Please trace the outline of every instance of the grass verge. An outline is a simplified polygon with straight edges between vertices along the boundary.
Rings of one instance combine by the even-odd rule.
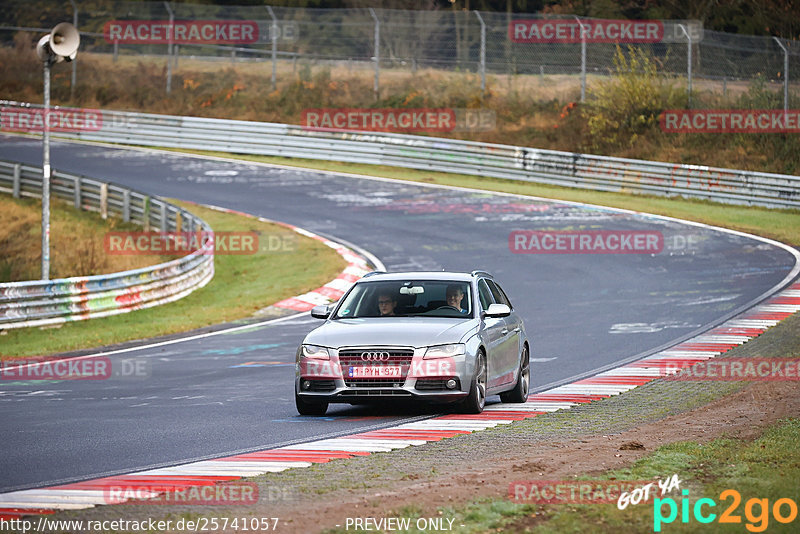
[[[334,250],[317,241],[300,236],[288,228],[237,215],[225,213],[176,201],[172,201],[196,214],[209,223],[215,231],[258,232],[262,251],[251,255],[217,255],[215,259],[215,276],[207,286],[174,303],[111,317],[67,323],[57,328],[34,328],[7,330],[0,338],[0,358],[6,358],[57,353],[176,333],[250,316],[254,312],[278,301],[316,288],[333,279],[347,264]],[[262,250],[270,236],[287,243],[286,249],[271,252]]]
[[[456,186],[600,205],[674,217],[732,229],[771,238],[795,246],[800,246],[800,210],[788,210],[726,205],[708,201],[680,198],[672,198],[585,190],[534,183],[466,175],[405,169],[395,167],[276,157],[244,155],[205,151],[176,150],[172,151],[228,158],[272,164],[277,164],[333,172],[349,173],[442,185]]]
[[[104,252],[104,233],[111,231],[136,231],[141,230],[137,225],[112,218],[103,220],[98,213],[77,210],[69,204],[57,199],[51,199],[51,254],[50,279],[116,272],[150,266],[173,258],[157,255],[109,255]],[[40,279],[41,273],[41,201],[28,198],[17,199],[0,193],[0,282],[8,282]]]
[[[800,460],[795,453],[800,439],[800,419],[787,419],[767,430],[755,441],[722,438],[704,444],[691,441],[676,442],[662,447],[637,461],[629,468],[611,471],[592,477],[592,481],[609,480],[663,480],[674,474],[679,474],[681,491],[674,489],[661,497],[663,501],[674,499],[677,514],[670,522],[670,505],[654,500],[619,510],[615,503],[593,504],[528,504],[507,499],[492,499],[477,501],[463,507],[441,509],[441,515],[454,519],[459,532],[485,532],[490,531],[551,533],[604,531],[617,532],[705,532],[797,532],[797,514],[791,514],[792,505],[784,501],[778,512],[785,520],[794,515],[793,521],[784,524],[776,519],[773,506],[779,499],[790,499],[796,506],[800,476]],[[705,504],[700,511],[707,518],[714,516],[711,521],[700,522],[694,514],[695,506],[699,499],[711,499],[716,505]],[[682,517],[683,491],[688,491],[688,516]],[[729,510],[732,523],[721,523],[724,510]],[[721,494],[729,488],[738,492],[740,502],[735,495]],[[404,509],[397,515],[415,517]],[[327,531],[332,534],[342,532],[338,530]]]

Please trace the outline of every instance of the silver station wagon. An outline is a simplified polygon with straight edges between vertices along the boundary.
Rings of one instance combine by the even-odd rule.
[[[315,307],[310,314],[326,321],[307,335],[296,353],[295,399],[298,412],[303,415],[323,415],[331,403],[359,404],[400,397],[456,404],[465,413],[482,413],[487,395],[499,394],[503,402],[521,403],[527,399],[530,379],[530,344],[521,319],[515,312],[508,296],[488,272],[474,271],[470,273],[431,272],[371,273],[358,281],[337,303]]]

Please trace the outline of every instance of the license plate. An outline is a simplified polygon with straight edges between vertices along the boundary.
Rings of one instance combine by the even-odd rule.
[[[401,366],[381,366],[376,365],[372,366],[365,366],[349,367],[349,378],[398,378],[402,377]]]

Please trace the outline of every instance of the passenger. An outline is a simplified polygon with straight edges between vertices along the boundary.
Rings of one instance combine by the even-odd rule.
[[[447,305],[457,309],[460,313],[464,314],[468,313],[466,309],[462,308],[462,301],[464,296],[464,292],[462,286],[456,284],[452,284],[447,287],[446,292],[446,299]]]
[[[378,309],[380,313],[380,316],[395,316],[395,309],[397,305],[397,298],[393,291],[388,290],[384,290],[378,293]]]

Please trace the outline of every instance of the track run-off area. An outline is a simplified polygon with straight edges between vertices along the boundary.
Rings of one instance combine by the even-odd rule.
[[[391,271],[413,270],[490,271],[502,284],[523,319],[532,342],[532,391],[542,391],[633,362],[703,333],[786,286],[796,274],[798,255],[786,246],[747,235],[668,218],[559,201],[192,156],[157,151],[57,142],[51,147],[54,168],[120,184],[149,194],[220,206],[295,225],[331,239],[341,239],[372,253]],[[326,417],[300,417],[295,410],[293,394],[294,356],[297,345],[320,322],[306,314],[229,332],[167,344],[149,345],[107,357],[145,362],[147,377],[90,381],[0,382],[0,423],[3,428],[0,493],[166,467],[358,433],[419,421],[440,413],[436,408],[409,405],[384,408],[332,404]],[[531,236],[543,237],[547,233],[578,232],[591,236],[642,235],[643,248],[622,254],[594,248],[592,253],[547,249],[534,254]],[[0,157],[37,165],[41,162],[41,142],[36,139],[0,135]],[[498,397],[491,397],[488,408],[497,410]],[[659,246],[647,248],[653,237]]]

